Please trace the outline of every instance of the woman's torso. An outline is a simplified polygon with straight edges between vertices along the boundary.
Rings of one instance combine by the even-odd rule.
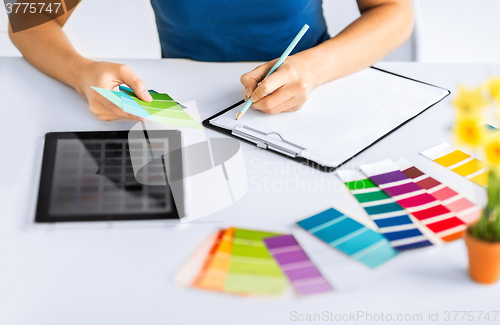
[[[151,0],[156,17],[162,51],[162,57],[171,58],[187,58],[202,61],[216,61],[220,62],[237,61],[268,61],[279,57],[303,25],[307,24],[311,27],[292,53],[299,52],[317,45],[329,38],[322,11],[322,0],[251,0],[247,1],[235,0]]]

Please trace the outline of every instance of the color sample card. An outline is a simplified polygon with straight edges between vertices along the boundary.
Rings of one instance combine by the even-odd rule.
[[[147,118],[165,125],[200,129],[204,128],[186,112],[184,110],[186,107],[173,100],[168,94],[157,93],[153,91],[149,91],[154,101],[148,102],[140,100],[130,88],[120,86],[120,93],[125,107],[130,108],[134,107],[137,110],[142,109],[148,114]]]
[[[202,270],[207,260],[212,258],[214,252],[224,231],[220,231],[219,233],[213,234],[202,243],[193,253],[190,257],[181,267],[176,274],[175,278],[175,282],[179,285],[184,286],[189,286],[193,284],[198,275]]]
[[[274,258],[276,260],[298,294],[303,295],[322,293],[329,292],[333,290],[331,286],[328,282],[311,261],[294,237],[293,235],[283,235],[264,239],[264,242]]]
[[[457,149],[446,143],[442,143],[442,144],[421,152],[422,155],[449,169],[481,186],[487,186],[488,178],[488,168],[483,162],[458,149]]]
[[[230,263],[231,254],[233,243],[233,238],[235,230],[234,228],[229,228],[224,232],[218,245],[210,259],[206,268],[203,268],[203,270],[193,284],[193,286],[202,289],[219,291],[223,291],[225,285]]]
[[[103,88],[91,87],[108,100],[128,113],[134,115],[153,121],[161,123],[165,125],[188,128],[203,129],[202,125],[192,118],[184,109],[167,94],[162,94],[150,91],[153,101],[147,102],[141,100],[127,87],[120,86],[120,91],[115,91]]]
[[[117,91],[96,87],[91,87],[97,92],[115,105],[119,107],[126,112],[130,114],[138,116],[143,118],[147,118],[151,115],[146,111],[139,105],[129,96],[125,93],[121,91]]]
[[[148,91],[153,99],[153,103],[155,101],[172,102],[180,106],[181,108],[186,109],[187,107],[178,102],[174,101],[168,94],[164,93],[159,93],[154,90],[150,89]],[[129,88],[122,85],[121,86],[120,84],[119,89],[122,95],[125,93],[128,95],[133,98],[137,98],[137,97],[133,91],[133,90]],[[173,104],[171,105],[163,105],[159,107],[168,108],[176,105]],[[150,106],[154,107],[157,105],[152,105]],[[151,104],[150,102],[147,103]]]
[[[451,211],[455,212],[458,218],[469,225],[476,221],[481,216],[481,208],[473,203],[463,196],[452,189],[433,178],[425,174],[420,170],[404,159],[401,159],[395,162],[398,167],[407,177],[412,178],[415,183],[425,190],[436,199],[442,202],[443,205]]]
[[[400,171],[397,165],[389,159],[378,163],[362,165],[361,169],[375,184],[433,232],[440,238],[445,241],[452,241],[460,238],[463,234],[466,228],[465,223],[455,216],[457,215],[442,205],[440,201],[436,199],[419,186],[410,178]]]
[[[376,184],[369,179],[361,172],[354,170],[340,170],[337,172],[341,180],[345,183],[349,190],[379,228],[380,232],[390,241],[391,246],[399,250],[404,250],[418,248],[433,245],[429,239],[420,228],[421,227],[395,200],[378,188]]]
[[[298,222],[297,224],[301,227],[330,245],[345,253],[366,266],[373,268],[378,266],[391,259],[398,254],[385,237],[338,211],[331,208],[316,215]]]
[[[262,239],[269,237],[279,236],[281,234],[242,229],[235,229],[227,276],[224,286],[224,290],[228,292],[261,295],[274,295],[284,293],[286,288],[287,280],[281,269],[268,250]]]

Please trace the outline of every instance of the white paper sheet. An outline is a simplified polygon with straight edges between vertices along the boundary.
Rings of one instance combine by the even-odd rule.
[[[404,122],[417,115],[449,94],[447,90],[397,76],[371,68],[368,68],[346,77],[320,86],[312,92],[310,98],[300,110],[292,113],[269,115],[250,108],[242,119],[238,121],[234,120],[242,106],[237,107],[210,121],[213,125],[232,130],[235,126],[244,125],[265,133],[275,132],[280,134],[283,139],[306,149],[303,153],[303,157],[328,167],[336,167],[352,157]]]

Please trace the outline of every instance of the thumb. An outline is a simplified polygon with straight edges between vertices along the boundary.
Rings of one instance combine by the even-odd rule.
[[[259,83],[263,80],[274,64],[275,64],[276,60],[268,62],[257,67],[253,70],[241,76],[240,80],[246,91],[246,98],[250,98],[252,94],[257,87]]]
[[[132,70],[132,69],[127,66],[123,66],[121,73],[121,77],[124,83],[132,89],[139,99],[143,100],[148,102],[153,100],[152,97],[148,91],[144,82],[140,79],[137,76]]]

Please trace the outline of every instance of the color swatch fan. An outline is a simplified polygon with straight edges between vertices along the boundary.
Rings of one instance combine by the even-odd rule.
[[[481,208],[473,203],[469,200],[449,187],[443,184],[434,178],[427,175],[404,159],[401,159],[395,162],[398,167],[407,177],[412,178],[415,183],[426,191],[436,199],[441,201],[443,205],[451,211],[455,212],[458,218],[467,224],[472,224],[481,216]]]
[[[376,184],[365,176],[362,172],[355,170],[338,170],[338,174],[342,181],[344,181],[349,190],[379,228],[380,232],[390,241],[391,246],[400,251],[409,249],[413,249],[433,245],[429,237],[422,231],[421,227],[415,219],[399,204],[395,200],[378,188]]]
[[[403,208],[435,234],[444,241],[453,241],[461,237],[466,228],[466,224],[456,216],[455,212],[451,211],[447,208],[438,200],[427,192],[424,188],[420,187],[415,181],[404,174],[395,163],[390,160],[386,160],[376,163],[362,165],[361,168],[365,175],[389,196],[393,198]]]
[[[210,237],[192,254],[190,258],[179,270],[175,278],[176,284],[206,290],[230,293],[242,296],[272,296],[284,294],[289,280],[298,295],[307,295],[332,291],[332,287],[315,266],[292,235],[283,235],[275,233],[235,228],[227,228]]]
[[[123,86],[120,86],[118,91],[95,87],[91,87],[108,100],[128,113],[137,116],[169,126],[202,129],[204,128],[185,111],[185,107],[172,99],[167,93],[158,93],[153,90],[148,90],[153,99],[151,102],[143,101],[137,97],[131,89]]]

